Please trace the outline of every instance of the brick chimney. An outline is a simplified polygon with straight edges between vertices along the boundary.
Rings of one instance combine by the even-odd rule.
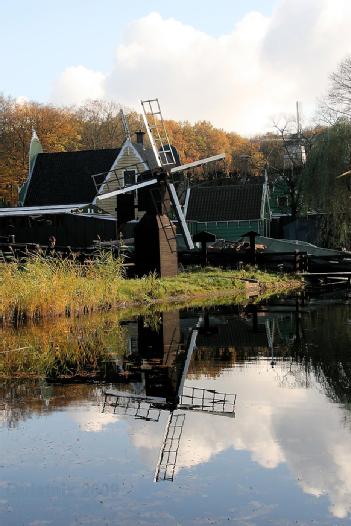
[[[136,133],[136,137],[137,143],[143,145],[144,143],[144,138],[145,132],[141,131],[143,130],[139,130],[134,133]]]

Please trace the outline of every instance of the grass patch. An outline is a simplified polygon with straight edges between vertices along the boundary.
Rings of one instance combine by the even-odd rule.
[[[211,268],[191,270],[180,273],[177,277],[158,279],[154,274],[141,279],[124,279],[122,261],[114,259],[111,254],[102,254],[100,258],[87,265],[79,265],[75,261],[43,258],[39,256],[28,260],[24,265],[13,264],[0,264],[0,320],[5,324],[11,324],[27,320],[35,320],[60,316],[79,317],[88,312],[105,312],[113,309],[138,305],[166,304],[189,305],[196,305],[208,300],[213,303],[226,297],[235,302],[246,298],[247,288],[244,280],[253,279],[258,281],[261,294],[266,294],[291,291],[301,286],[301,282],[296,278],[289,276],[269,274],[252,269],[237,271],[226,271]]]

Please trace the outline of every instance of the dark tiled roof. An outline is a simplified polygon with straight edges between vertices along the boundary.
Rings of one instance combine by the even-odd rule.
[[[209,187],[197,187],[191,188],[186,219],[190,221],[227,221],[236,220],[259,219],[261,212],[261,207],[263,191],[263,185],[244,184],[246,185],[215,186]]]
[[[107,172],[112,166],[121,149],[102,149],[100,150],[91,150],[71,152],[43,153],[38,154],[24,203],[24,206],[31,206],[65,204],[86,203],[91,203],[96,195],[96,190],[91,175],[96,173]],[[102,176],[99,184],[106,178]]]
[[[158,166],[156,162],[155,156],[153,152],[152,148],[146,147],[142,144],[138,143],[133,143],[133,145],[143,160],[145,160],[148,165],[149,169],[154,169]]]

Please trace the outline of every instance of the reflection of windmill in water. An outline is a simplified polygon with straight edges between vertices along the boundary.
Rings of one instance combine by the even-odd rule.
[[[142,275],[155,271],[161,276],[171,276],[177,274],[177,260],[176,229],[169,217],[172,207],[187,248],[191,250],[194,246],[178,197],[174,184],[174,178],[182,172],[222,159],[226,156],[222,154],[184,165],[179,165],[178,156],[175,149],[171,146],[164,123],[158,99],[141,101],[145,126],[151,145],[154,157],[153,162],[155,168],[139,173],[141,167],[136,165],[126,167],[135,175],[128,180],[123,176],[117,174],[100,188],[98,199],[100,201],[116,196],[117,200],[117,213],[118,223],[126,222],[135,218],[135,207],[140,211],[145,211],[145,215],[141,219],[135,229],[135,251],[137,274]],[[126,136],[129,132],[125,117],[121,114]],[[136,191],[138,196],[136,205],[134,197]],[[142,161],[138,165],[145,165]]]
[[[185,343],[182,337],[178,312],[162,313],[162,325],[158,331],[144,323],[144,319],[140,317],[138,321],[138,339],[139,369],[144,371],[143,381],[145,394],[127,394],[123,392],[106,392],[103,411],[110,411],[114,413],[148,421],[158,422],[162,411],[170,411],[166,426],[154,477],[154,481],[167,480],[173,481],[186,412],[200,412],[220,416],[235,417],[236,394],[220,393],[214,390],[184,385],[187,375],[192,355],[196,345],[196,340],[199,332],[208,330],[202,316],[188,333]]]

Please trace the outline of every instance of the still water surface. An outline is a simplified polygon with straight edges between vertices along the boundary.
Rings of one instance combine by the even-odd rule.
[[[104,367],[114,372],[113,380],[73,384],[39,380],[11,379],[0,381],[0,522],[1,526],[84,525],[275,525],[345,525],[351,523],[351,314],[348,296],[342,294],[302,300],[286,299],[255,307],[229,307],[159,314],[153,321],[140,317],[123,322],[124,355]]]

